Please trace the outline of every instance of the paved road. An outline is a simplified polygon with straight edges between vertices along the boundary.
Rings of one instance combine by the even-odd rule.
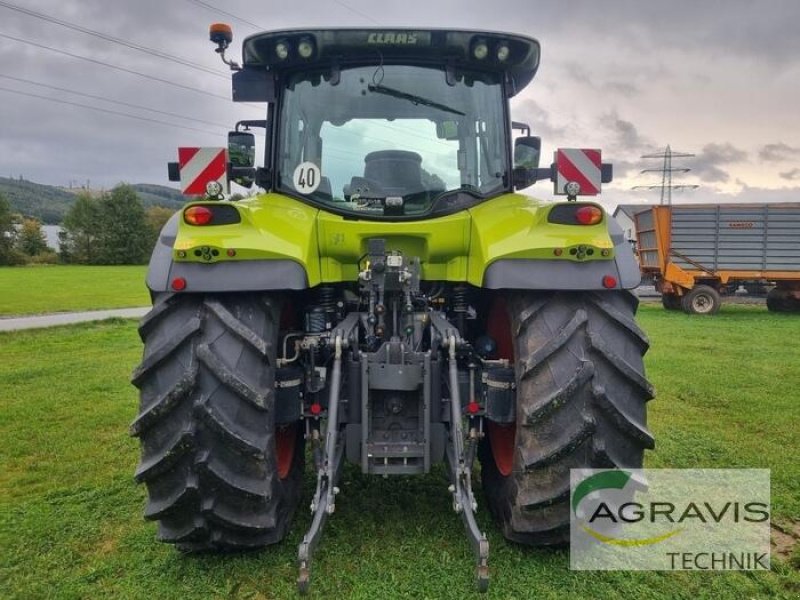
[[[0,318],[0,331],[11,331],[24,329],[41,328],[74,323],[107,319],[112,317],[131,318],[137,318],[142,316],[148,311],[150,307],[139,307],[122,309],[59,313],[36,316],[5,318]]]

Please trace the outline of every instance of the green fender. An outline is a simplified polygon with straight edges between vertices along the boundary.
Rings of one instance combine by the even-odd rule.
[[[282,194],[270,193],[233,203],[241,218],[241,223],[197,227],[184,222],[179,212],[164,227],[152,256],[146,282],[152,291],[168,291],[177,278],[184,280],[186,292],[302,289],[323,283],[356,282],[360,263],[367,251],[368,238],[385,238],[387,249],[420,258],[424,280],[466,282],[479,287],[530,289],[603,289],[603,278],[610,274],[618,282],[616,287],[631,288],[639,284],[639,269],[619,226],[606,215],[600,223],[590,226],[551,224],[546,217],[555,204],[545,204],[518,194],[504,194],[461,212],[425,220],[399,222],[356,220],[320,210]]]

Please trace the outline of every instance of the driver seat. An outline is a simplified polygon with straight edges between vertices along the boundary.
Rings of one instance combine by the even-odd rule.
[[[395,196],[405,196],[423,191],[421,168],[422,157],[415,152],[399,150],[382,150],[369,153],[365,158],[364,178],[378,182],[388,195]]]

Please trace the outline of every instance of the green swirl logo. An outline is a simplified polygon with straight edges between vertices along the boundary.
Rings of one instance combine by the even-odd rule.
[[[574,488],[571,505],[574,514],[581,522],[580,526],[588,535],[602,543],[611,545],[628,547],[635,546],[644,546],[658,543],[674,536],[682,530],[679,528],[657,536],[644,538],[620,538],[601,533],[588,526],[586,520],[579,516],[578,507],[585,498],[592,493],[600,490],[609,489],[623,490],[631,480],[631,473],[623,470],[610,470],[595,474],[585,479]],[[604,515],[610,515],[612,511],[605,503],[601,503],[600,507],[595,511],[589,521],[599,514]],[[605,512],[600,511],[605,507]]]

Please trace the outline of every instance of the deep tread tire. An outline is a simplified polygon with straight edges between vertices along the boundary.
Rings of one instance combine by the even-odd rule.
[[[274,375],[280,304],[274,296],[234,294],[224,295],[157,294],[152,310],[140,321],[139,333],[145,345],[143,359],[131,378],[140,391],[140,412],[131,426],[131,434],[140,438],[142,454],[135,478],[147,486],[149,496],[144,518],[158,521],[158,538],[187,551],[228,550],[255,548],[280,541],[286,534],[299,498],[303,467],[302,440],[299,436],[292,465],[285,480],[278,477],[275,446]]]
[[[650,343],[634,321],[638,300],[628,292],[566,293],[517,293],[509,294],[507,304],[514,341],[517,389],[516,449],[511,473],[504,477],[497,468],[491,453],[491,445],[485,441],[481,446],[482,482],[489,507],[507,539],[530,545],[566,544],[569,540],[569,482],[571,468],[641,468],[645,448],[654,448],[654,441],[646,426],[646,402],[653,397],[653,388],[645,378],[642,358]]]

